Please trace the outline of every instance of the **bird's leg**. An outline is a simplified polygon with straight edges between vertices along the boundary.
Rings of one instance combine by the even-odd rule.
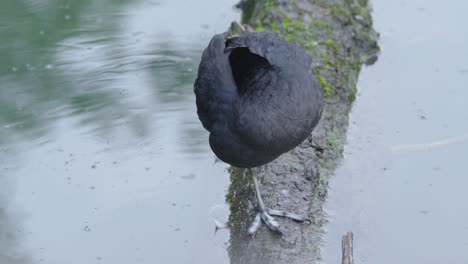
[[[248,233],[251,234],[255,233],[260,226],[260,219],[273,231],[280,232],[278,228],[279,224],[274,218],[269,215],[266,209],[259,189],[258,180],[255,174],[254,175],[250,169],[249,170],[249,171],[252,176],[254,184],[255,192],[258,204],[259,210],[260,211],[256,216],[254,220],[254,221],[249,229]]]
[[[265,211],[265,206],[262,198],[261,195],[259,188],[258,181],[256,174],[253,174],[251,170],[249,168],[249,172],[251,173],[253,179],[255,191],[256,196],[258,204],[260,211]]]
[[[258,208],[260,212],[255,216],[254,220],[248,229],[248,233],[251,235],[257,231],[261,224],[262,219],[267,226],[270,230],[281,233],[278,228],[279,224],[271,215],[286,217],[292,219],[296,221],[302,222],[311,221],[295,214],[282,211],[276,210],[267,209],[264,204],[259,188],[258,180],[255,174],[249,169],[250,174],[252,175],[255,191],[256,196],[258,204]]]

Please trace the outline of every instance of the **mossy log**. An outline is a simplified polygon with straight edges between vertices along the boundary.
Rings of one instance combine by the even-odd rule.
[[[289,41],[297,41],[309,52],[313,59],[311,71],[322,86],[325,101],[325,105],[321,121],[309,138],[299,146],[271,163],[251,170],[259,176],[261,190],[267,207],[293,212],[311,218],[311,224],[298,223],[287,219],[275,218],[280,222],[282,235],[270,231],[263,225],[254,236],[248,236],[247,230],[256,212],[256,202],[251,178],[247,170],[231,168],[231,183],[227,199],[231,207],[230,223],[231,229],[229,252],[231,263],[236,264],[283,264],[287,263],[302,264],[316,263],[320,258],[320,245],[324,225],[327,220],[323,207],[327,194],[329,180],[342,157],[343,146],[348,125],[348,115],[356,94],[356,84],[362,64],[370,64],[376,61],[379,49],[377,43],[378,34],[373,30],[368,0],[246,0],[238,5],[243,10],[242,23],[250,25],[257,31],[269,30],[282,36]]]

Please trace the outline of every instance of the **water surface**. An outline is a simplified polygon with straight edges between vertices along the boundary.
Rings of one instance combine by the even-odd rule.
[[[353,109],[344,160],[332,182],[328,205],[330,217],[324,250],[324,263],[341,263],[341,236],[348,231],[355,232],[355,263],[414,263],[437,264],[444,263],[457,264],[468,263],[468,174],[466,168],[468,161],[468,42],[466,11],[468,6],[467,1],[403,0],[393,1],[373,0],[375,27],[380,32],[382,52],[377,63],[363,71],[359,83],[360,94]]]
[[[0,57],[2,61],[0,65],[0,264],[123,263],[227,263],[226,243],[228,232],[214,233],[213,217],[222,218],[228,213],[223,200],[229,179],[225,164],[216,162],[207,142],[207,135],[198,120],[194,103],[193,84],[202,51],[213,34],[225,31],[231,21],[239,19],[239,14],[233,7],[237,0],[173,1],[106,0],[102,1],[47,1],[17,0],[0,3]]]

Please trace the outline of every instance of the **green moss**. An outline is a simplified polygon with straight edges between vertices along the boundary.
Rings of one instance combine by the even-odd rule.
[[[303,30],[303,26],[301,21],[297,21],[297,22],[293,24],[294,31],[295,30]]]
[[[326,54],[322,54],[321,57],[322,63],[323,65],[327,65],[329,63],[329,59],[327,55]]]
[[[287,35],[286,37],[285,35],[285,40],[288,40],[286,41],[291,42],[295,40],[294,36],[292,35]]]
[[[277,7],[275,10],[277,13],[283,17],[287,17],[287,16],[281,9]]]
[[[226,201],[231,204],[231,211],[235,210],[235,208],[238,202],[236,199],[236,186],[237,186],[243,181],[246,170],[244,169],[238,168],[231,166],[228,169],[229,175],[230,173],[230,178],[231,184],[226,195]]]
[[[257,32],[261,32],[266,31],[264,30],[266,29],[261,26],[258,27],[254,30]]]
[[[334,30],[330,27],[327,27],[327,35],[328,39],[331,39],[332,37],[332,30]]]
[[[317,28],[319,24],[320,23],[316,20],[312,21],[309,25],[309,28]]]
[[[316,199],[320,185],[320,177],[322,174],[323,173],[319,170],[322,168],[319,167],[319,169],[318,173],[316,174],[316,178],[314,182],[314,184],[312,188],[312,197],[315,199],[311,199],[311,210],[313,211],[316,209],[315,204],[316,201],[318,201],[318,199]],[[314,212],[310,212],[311,214]]]
[[[344,7],[343,3],[335,3],[333,4],[323,5],[323,7],[330,9],[330,10],[334,16],[337,16],[347,20],[347,23],[354,23],[355,21],[352,14],[351,13],[349,8],[344,8]]]
[[[243,4],[242,9],[242,24],[247,24],[251,19],[254,13],[256,5],[255,0],[248,0]]]
[[[335,148],[341,145],[339,138],[335,132],[335,131],[332,130],[327,133],[328,146],[331,148]]]
[[[365,20],[370,22],[372,21],[371,16],[368,9],[366,7],[367,5],[367,1],[365,0],[360,0],[362,1],[356,0],[347,0],[346,3],[348,3],[350,5],[352,13],[355,15],[361,15]]]
[[[272,0],[267,0],[264,7],[265,11],[265,12],[269,12],[272,7],[276,4],[276,2]]]
[[[282,22],[282,27],[284,32],[287,32],[291,21],[291,18],[290,18],[286,16],[286,18],[285,16]]]
[[[326,97],[330,96],[334,89],[334,87],[322,76],[318,76],[317,79],[322,87],[322,91],[323,91],[325,97]]]
[[[348,96],[348,100],[349,104],[353,103],[355,101],[356,97],[357,90],[356,85],[353,85],[351,93]]]
[[[306,49],[309,49],[314,48],[317,44],[317,42],[313,40],[310,40],[305,46]]]
[[[275,21],[274,21],[270,24],[271,28],[271,31],[275,33],[279,34],[279,31],[276,19]]]

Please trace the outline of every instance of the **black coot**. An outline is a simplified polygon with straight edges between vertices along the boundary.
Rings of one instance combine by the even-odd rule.
[[[311,73],[311,57],[297,44],[291,44],[275,34],[270,32],[255,33],[246,31],[242,35],[230,37],[227,33],[215,35],[203,53],[194,87],[199,118],[204,126],[210,133],[209,141],[211,148],[219,159],[234,166],[242,168],[250,168],[263,165],[275,159],[280,155],[294,148],[307,138],[317,124],[321,116],[323,103],[319,84]],[[273,230],[277,230],[278,223],[269,215],[279,215],[289,217],[300,221],[304,219],[296,215],[265,208],[258,190],[257,178],[253,176],[260,212],[248,232],[253,234],[260,224],[260,217]]]

